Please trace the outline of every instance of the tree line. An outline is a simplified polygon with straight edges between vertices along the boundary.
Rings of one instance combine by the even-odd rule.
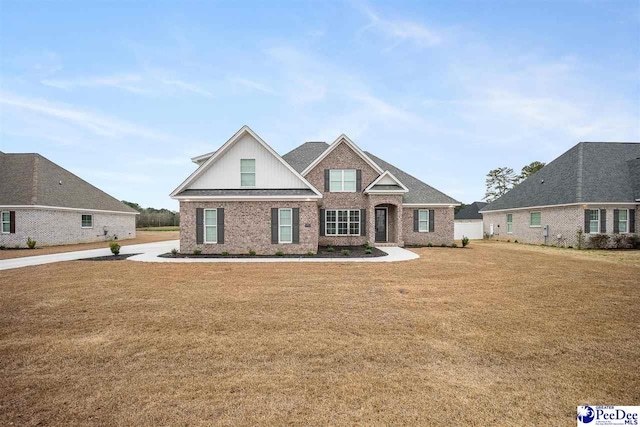
[[[122,200],[123,203],[140,212],[140,214],[136,216],[136,228],[152,227],[175,226],[179,226],[180,222],[180,216],[179,212],[169,210],[164,208],[160,209],[152,208],[153,207],[145,208],[141,207],[139,204]]]
[[[490,203],[495,200],[526,179],[544,167],[546,163],[535,161],[523,167],[520,174],[516,174],[512,168],[508,167],[500,167],[489,171],[486,177],[486,190],[484,200]]]

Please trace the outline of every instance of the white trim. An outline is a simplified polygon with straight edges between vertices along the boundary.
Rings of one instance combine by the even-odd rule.
[[[0,211],[0,234],[10,234],[11,232],[11,222],[10,211]],[[5,223],[10,225],[9,226],[9,231],[6,232],[2,230],[5,228],[3,227]],[[10,214],[9,215],[9,219],[8,221],[4,221],[3,219],[4,213]]]
[[[542,226],[542,212],[539,210],[535,210],[530,212],[529,213],[530,217],[529,222],[529,228],[541,228]],[[532,225],[531,222],[531,215],[534,213],[539,213],[540,215],[540,224],[538,225]]]
[[[301,174],[305,176],[312,170],[325,158],[341,143],[345,143],[359,156],[366,162],[375,170],[381,175],[384,171],[370,158],[351,140],[344,134],[342,134],[318,157],[306,168],[305,168]]]
[[[314,201],[322,198],[322,196],[312,195],[314,196],[179,196],[173,197],[173,199],[183,201],[190,201],[194,200],[201,201]]]
[[[629,225],[630,219],[629,221],[630,213],[630,209],[618,209],[618,225],[617,223],[618,228],[618,232],[619,234],[624,233],[630,233],[629,230]],[[621,222],[619,214],[622,211],[626,211],[627,215],[627,219],[623,221],[626,223],[625,231],[620,231],[620,222]]]
[[[407,187],[390,172],[391,171],[386,170],[368,186],[364,191],[366,193],[374,193],[378,194],[393,193],[405,193],[409,191]],[[401,187],[401,190],[371,190],[385,175],[391,178]]]
[[[389,211],[388,207],[374,207],[374,234],[373,238],[374,242],[374,243],[379,241],[376,240],[376,229],[375,231],[376,225],[376,212],[375,212],[377,209],[384,210],[386,211],[385,218],[385,241],[383,242],[378,242],[381,243],[387,243],[389,242],[388,233],[389,229],[388,224],[389,215]]]
[[[217,244],[218,225],[218,215],[217,208],[206,208],[204,209],[203,210],[203,244]],[[215,225],[207,225],[206,218],[206,212],[209,211],[216,211],[216,221]],[[213,241],[207,241],[207,227],[215,227],[216,232],[215,235],[215,240]]]
[[[485,210],[481,209],[479,212],[484,214],[503,212],[509,211],[524,210],[535,210],[549,208],[571,206],[584,206],[584,209],[589,209],[588,206],[635,206],[637,203],[629,202],[583,202],[579,203],[570,203],[566,204],[546,205],[515,208],[491,210]]]
[[[93,221],[93,215],[91,214],[81,214],[81,228],[84,229],[92,229],[93,227],[94,222]],[[91,226],[83,226],[82,224],[84,215],[85,216],[89,216],[91,219]]]
[[[325,209],[325,236],[334,237],[346,237],[361,236],[362,234],[361,224],[362,218],[361,213],[361,209],[336,208],[334,209]],[[338,223],[343,221],[338,221],[338,211],[343,211],[347,212],[347,234],[338,234]],[[327,213],[328,211],[336,212],[335,221],[330,221],[335,223],[336,228],[334,234],[330,234],[327,232],[328,228],[327,225],[329,221],[327,219]],[[358,225],[358,234],[352,234],[350,224],[351,226],[351,214],[352,210],[358,212],[358,221],[356,222]]]
[[[348,169],[329,169],[329,193],[357,193],[357,170],[350,168]],[[335,171],[341,172],[341,190],[331,190],[331,184],[333,181],[331,177],[331,173]],[[345,190],[345,171],[353,171],[354,175],[354,179],[353,181],[354,187],[353,191],[349,190]]]
[[[5,209],[40,209],[59,210],[70,211],[91,212],[112,213],[116,214],[139,215],[139,212],[129,212],[117,211],[103,210],[93,209],[73,208],[52,206],[36,205],[2,205],[0,208]]]
[[[591,220],[590,216],[589,219],[589,230],[584,232],[586,232],[586,234],[600,234],[601,222],[600,209],[598,208],[592,209],[594,208],[588,208],[585,210],[590,211],[595,211],[597,214],[597,219],[595,220]],[[592,232],[591,229],[591,222],[592,222],[595,221],[596,223],[596,231]]]
[[[241,188],[256,188],[256,159],[254,158],[252,159],[240,159],[240,184]],[[253,162],[253,172],[243,172],[242,169],[242,162],[248,160],[252,160]],[[253,185],[243,185],[242,183],[242,179],[243,175],[253,175]]]
[[[445,207],[452,208],[456,206],[460,206],[462,204],[458,203],[403,203],[402,206],[405,207],[411,207],[415,208],[426,207]]]
[[[196,156],[191,158],[191,161],[194,163],[199,164],[210,157],[214,154],[215,154],[215,151],[214,151],[201,155]]]
[[[427,233],[431,231],[429,231],[430,221],[430,214],[429,209],[418,209],[418,231],[416,232],[423,233]],[[425,222],[420,220],[420,212],[426,212],[427,214],[427,221],[426,219],[427,225],[426,230],[420,230],[420,222]]]
[[[293,209],[291,208],[279,208],[278,211],[278,243],[281,244],[292,244],[293,242]],[[289,227],[291,230],[291,240],[289,241],[283,241],[281,235],[281,230],[283,226],[281,222],[281,212],[284,211],[290,211],[291,215],[291,224],[289,225],[284,225],[284,227]]]
[[[506,222],[507,234],[513,234],[513,214],[511,213],[507,213],[506,216]],[[511,225],[511,231],[509,231],[509,225]],[[509,216],[511,216],[511,221],[509,221]]]
[[[318,196],[322,197],[322,194],[318,190],[290,165],[261,138],[247,126],[245,125],[238,131],[203,163],[184,181],[170,194],[171,198],[177,199],[176,195],[180,192],[197,178],[231,147],[237,142],[247,133],[257,141],[275,157],[292,173],[297,177],[302,180],[302,182]]]

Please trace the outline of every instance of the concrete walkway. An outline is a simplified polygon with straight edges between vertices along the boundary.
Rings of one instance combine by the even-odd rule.
[[[168,241],[122,246],[120,254],[140,254],[127,259],[131,261],[152,262],[187,263],[220,263],[237,262],[242,263],[289,262],[389,262],[406,261],[419,258],[417,254],[399,247],[380,247],[379,249],[387,253],[388,256],[367,258],[343,258],[339,257],[333,258],[250,258],[161,258],[157,256],[169,252],[174,248],[179,248],[179,240]],[[80,259],[111,255],[110,248],[103,248],[89,250],[34,256],[0,260],[0,270],[4,270]]]

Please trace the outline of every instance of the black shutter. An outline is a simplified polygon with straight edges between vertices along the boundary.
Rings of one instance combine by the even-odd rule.
[[[367,234],[367,230],[366,213],[366,209],[361,209],[360,212],[360,235],[362,236],[366,236]]]
[[[590,210],[585,210],[584,213],[584,233],[590,233]]]
[[[204,240],[204,209],[202,208],[196,208],[196,244],[203,244]]]
[[[628,220],[629,226],[629,232],[631,233],[635,233],[635,209],[629,209],[629,216]]]
[[[319,220],[320,224],[319,225],[319,235],[321,236],[325,236],[325,209],[320,209],[320,213]]]
[[[292,243],[297,244],[299,243],[300,217],[300,212],[299,208],[293,208],[292,211]]]
[[[614,209],[613,214],[613,232],[615,233],[619,233],[619,211],[618,209]]]
[[[435,222],[435,216],[433,208],[432,210],[429,210],[429,232],[434,232]]]
[[[329,191],[330,187],[330,171],[329,169],[325,169],[324,172],[324,191],[327,192]]]
[[[419,211],[418,209],[414,209],[413,222],[413,230],[414,232],[418,232],[419,230]]]
[[[278,237],[278,208],[272,208],[271,211],[271,243],[273,244],[277,244],[279,240]]]
[[[224,242],[224,208],[218,208],[217,211],[217,243],[219,244],[223,244]]]
[[[356,192],[361,192],[362,190],[362,171],[359,169],[357,169],[356,172]]]
[[[600,232],[602,233],[606,233],[606,209],[600,209]]]
[[[16,227],[15,220],[15,211],[11,211],[9,212],[10,224],[10,234],[15,234],[15,225]]]

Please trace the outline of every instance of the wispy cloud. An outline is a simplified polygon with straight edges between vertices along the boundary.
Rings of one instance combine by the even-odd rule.
[[[437,46],[442,42],[443,38],[440,33],[418,22],[409,20],[388,18],[376,11],[367,3],[361,2],[357,6],[368,19],[368,24],[359,30],[360,34],[369,31],[374,31],[392,43],[386,49],[392,49],[402,43],[409,42],[420,48]]]
[[[100,136],[118,137],[119,136],[133,136],[151,139],[158,141],[166,141],[170,138],[162,133],[121,120],[108,116],[76,108],[69,105],[54,103],[41,99],[27,98],[7,93],[0,93],[0,103],[8,108],[16,109],[56,119],[78,128],[82,128]]]
[[[275,90],[268,86],[264,84],[251,80],[239,77],[234,77],[230,79],[232,83],[243,86],[247,88],[256,90],[268,94],[275,95],[279,94]]]
[[[165,85],[172,86],[181,90],[193,93],[207,97],[212,97],[213,95],[211,92],[193,83],[189,83],[182,80],[176,79],[162,79],[161,83]]]

